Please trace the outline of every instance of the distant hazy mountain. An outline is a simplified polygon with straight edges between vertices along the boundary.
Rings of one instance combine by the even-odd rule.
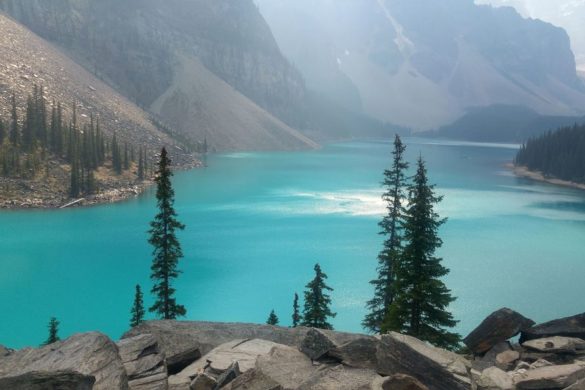
[[[571,44],[577,60],[577,65],[582,72],[585,72],[585,0],[480,0],[476,0],[477,3],[484,4],[491,4],[495,6],[509,6],[513,7],[525,17],[530,18],[537,18],[546,21],[563,28],[567,31],[571,39]]]
[[[581,80],[577,77],[575,60],[565,31],[541,21],[524,19],[511,8],[496,8],[476,5],[470,0],[257,0],[260,10],[267,20],[282,51],[301,71],[306,78],[308,86],[343,104],[359,108],[378,119],[418,129],[429,129],[451,122],[465,113],[467,108],[501,104],[527,107],[541,114],[554,115],[577,115],[585,111],[585,89]]]

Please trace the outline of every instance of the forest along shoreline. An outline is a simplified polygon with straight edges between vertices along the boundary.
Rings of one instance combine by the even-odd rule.
[[[121,202],[140,196],[154,185],[154,180],[148,179],[138,182],[129,179],[127,185],[120,185],[120,181],[102,182],[99,193],[72,198],[62,191],[53,187],[50,182],[42,181],[26,185],[18,180],[7,178],[0,178],[0,186],[12,186],[10,194],[0,193],[0,210],[52,209],[58,209],[91,206]],[[198,159],[194,158],[189,161],[174,167],[174,171],[185,171],[203,167],[203,163]]]
[[[533,171],[524,166],[519,166],[512,163],[507,163],[505,166],[513,172],[517,177],[530,179],[536,181],[553,185],[577,189],[585,191],[585,184],[564,180],[549,176],[545,176],[542,172],[537,171]]]

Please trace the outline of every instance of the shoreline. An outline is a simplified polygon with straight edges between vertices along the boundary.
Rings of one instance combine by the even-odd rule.
[[[98,193],[84,197],[72,198],[64,196],[63,192],[57,193],[51,193],[44,197],[37,195],[36,198],[32,192],[29,196],[17,199],[4,199],[0,198],[0,212],[7,211],[40,210],[61,210],[75,208],[88,207],[121,202],[141,196],[150,188],[154,185],[154,180],[149,179],[141,182],[137,182],[131,183],[127,181],[124,185],[118,186],[113,182],[106,183],[106,188]],[[183,165],[176,168],[173,172],[186,171],[203,167],[202,162],[198,160]]]
[[[583,190],[585,191],[585,184],[568,181],[559,179],[552,177],[546,177],[542,172],[529,170],[526,166],[517,166],[512,163],[505,164],[506,168],[510,169],[517,177],[526,178],[543,183],[549,184],[576,189]]]

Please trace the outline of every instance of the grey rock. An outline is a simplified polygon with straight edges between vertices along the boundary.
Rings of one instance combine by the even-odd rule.
[[[0,346],[0,358],[3,357],[7,356],[14,351],[5,347],[1,345]]]
[[[130,390],[168,390],[168,382],[167,384],[168,377],[166,372],[163,373],[135,379],[129,382],[129,386]]]
[[[56,371],[46,372],[34,371],[17,376],[0,378],[0,389],[13,390],[77,390],[92,390],[95,382],[95,377],[84,375],[74,371]]]
[[[347,367],[339,365],[331,366],[324,365],[317,368],[310,378],[304,381],[298,388],[300,390],[335,390],[339,389],[350,390],[370,390],[377,381],[383,378],[374,371],[365,369],[359,369]]]
[[[120,356],[124,365],[129,382],[129,388],[132,390],[165,390],[167,387],[167,373],[164,354],[159,351],[157,340],[153,335],[147,334],[121,340],[117,344]]]
[[[505,341],[499,343],[494,346],[482,356],[479,360],[491,363],[491,365],[495,365],[497,356],[501,353],[513,350],[509,342]]]
[[[474,354],[481,355],[488,351],[497,344],[505,341],[515,336],[524,330],[534,325],[533,321],[510,309],[506,308],[502,308],[492,313],[476,328],[463,340],[466,345]]]
[[[333,357],[348,366],[353,367],[376,369],[378,365],[378,362],[376,356],[381,341],[373,337],[362,337],[348,342],[329,351],[329,356]]]
[[[310,329],[305,327],[289,328],[266,325],[235,323],[224,323],[189,321],[159,320],[155,321],[147,321],[124,334],[123,339],[141,334],[149,333],[156,336],[161,350],[167,358],[167,366],[170,357],[189,349],[198,347],[202,355],[207,353],[219,345],[238,339],[261,339],[289,346],[300,347],[303,340]],[[365,336],[363,335],[331,331],[327,330],[320,330],[336,344],[340,345]]]
[[[330,351],[336,347],[335,343],[322,331],[318,329],[310,328],[303,339],[299,348],[301,352],[305,353],[311,360],[316,360],[322,357]]]
[[[217,382],[215,388],[217,389],[221,388],[225,386],[241,375],[241,370],[240,372],[238,361],[234,361],[217,379]]]
[[[169,374],[175,374],[181,371],[186,367],[195,361],[201,358],[201,353],[198,347],[191,347],[166,358],[166,363]]]
[[[523,343],[526,341],[541,338],[556,336],[572,337],[576,338],[585,339],[585,312],[574,316],[558,319],[534,326],[523,330],[521,335],[520,342]]]
[[[553,337],[549,337],[530,340],[523,343],[522,346],[529,349],[541,352],[558,353],[568,353],[575,354],[579,350],[585,350],[585,341],[578,338],[574,338],[558,336]]]
[[[585,378],[585,367],[577,364],[569,364],[571,365],[553,366],[547,366],[527,371],[515,377],[515,384],[518,389],[523,390],[538,390],[563,389],[575,383],[579,380]]]
[[[271,350],[269,354],[258,358],[254,369],[249,371],[237,378],[224,388],[227,390],[275,390],[280,389],[284,390],[293,389],[297,389],[307,380],[313,376],[317,369],[306,355],[294,348],[286,346],[276,346]]]
[[[238,362],[238,370],[243,373],[255,367],[257,358],[262,355],[266,355],[270,353],[272,348],[279,345],[270,341],[256,339],[251,340],[235,340],[221,345],[213,349],[203,357],[190,365],[174,376],[173,381],[175,383],[181,382],[185,383],[189,382],[198,375],[205,372],[217,378],[230,368],[234,362]]]
[[[388,377],[384,379],[381,385],[381,389],[386,390],[429,390],[429,388],[416,379],[410,376],[402,374],[395,374],[394,376]]]
[[[482,372],[479,378],[476,382],[477,390],[512,390],[515,388],[514,385],[513,378],[504,371],[496,367],[490,367]]]
[[[431,390],[448,390],[471,389],[471,383],[469,372],[471,365],[466,359],[454,353],[434,347],[413,337],[392,332],[381,337],[381,343],[377,351],[377,372],[383,375],[392,375],[400,373],[409,375],[419,380]]]
[[[564,389],[565,390],[585,390],[585,380],[580,380],[574,384]]]
[[[520,353],[511,349],[510,351],[506,351],[499,353],[496,357],[495,363],[496,367],[504,371],[508,371],[512,369],[520,358]]]
[[[65,340],[38,349],[28,348],[14,352],[0,360],[0,377],[15,376],[36,371],[57,371],[70,370],[78,372],[84,375],[95,377],[94,390],[128,389],[128,383],[127,376],[116,345],[106,336],[96,332],[77,334]]]
[[[191,390],[212,390],[216,387],[217,383],[216,379],[205,373],[199,375],[191,382],[190,387]]]

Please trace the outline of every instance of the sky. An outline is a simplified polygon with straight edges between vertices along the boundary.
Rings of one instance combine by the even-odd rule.
[[[585,72],[585,0],[476,0],[476,3],[483,4],[491,4],[495,6],[512,6],[525,17],[535,18],[540,19],[558,26],[564,28],[570,36],[573,50],[576,56],[578,67],[581,72]]]

